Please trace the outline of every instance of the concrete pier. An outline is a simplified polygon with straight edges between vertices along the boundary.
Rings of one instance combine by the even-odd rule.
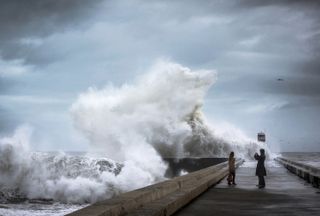
[[[320,211],[320,190],[292,173],[281,164],[275,161],[267,162],[267,167],[266,188],[260,190],[256,186],[258,180],[255,174],[255,170],[256,162],[248,162],[236,170],[236,186],[228,186],[225,178],[228,172],[228,167],[226,162],[213,166],[179,177],[126,193],[120,195],[111,199],[96,203],[83,209],[74,212],[68,215],[75,216],[83,216],[87,215],[98,216],[167,216],[171,215],[182,216],[188,216],[199,215],[203,216],[220,215],[226,216],[233,215],[286,215],[290,216],[299,215],[319,215]],[[243,163],[238,159],[237,164]]]
[[[236,181],[238,186],[228,186],[225,180],[221,181],[217,186],[211,188],[204,193],[179,211],[173,215],[178,216],[190,216],[197,215],[206,216],[213,215],[217,216],[221,215],[225,216],[234,215],[286,215],[290,216],[297,215],[320,215],[320,193],[319,189],[315,188],[290,172],[281,165],[275,168],[276,164],[271,167],[267,168],[266,189],[258,189],[256,186],[258,180],[255,174],[254,164],[252,167],[240,167],[237,171]]]
[[[178,177],[162,182],[129,192],[121,194],[119,196],[103,201],[99,202],[67,215],[74,216],[120,216],[124,215],[147,216],[157,215],[158,216],[164,216],[171,215],[212,186],[216,184],[228,174],[228,162],[224,162],[183,176]],[[239,158],[236,162],[236,166],[239,166],[244,161]]]
[[[287,158],[281,157],[279,157],[275,159],[291,172],[295,174],[309,183],[310,183],[315,187],[320,187],[320,168],[309,165],[308,164],[299,162],[293,161]]]

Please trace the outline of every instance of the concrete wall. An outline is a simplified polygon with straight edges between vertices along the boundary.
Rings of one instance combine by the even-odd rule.
[[[228,174],[228,164],[226,162],[203,169],[183,176],[178,177],[129,192],[121,194],[113,198],[93,204],[89,206],[67,215],[70,216],[119,216],[123,215],[150,216],[166,216],[171,215],[194,199],[213,185],[216,184]],[[244,160],[238,159],[235,164],[239,166]]]
[[[320,185],[320,169],[303,163],[293,161],[287,158],[279,157],[275,159],[277,161],[284,165],[289,171],[297,175],[313,185],[315,187],[319,187]]]
[[[181,171],[185,171],[189,173],[193,172],[212,166],[225,162],[229,159],[227,158],[193,158],[187,157],[189,158],[163,158],[163,160],[167,165],[168,166],[166,171],[165,176],[166,177],[171,179],[180,175]]]

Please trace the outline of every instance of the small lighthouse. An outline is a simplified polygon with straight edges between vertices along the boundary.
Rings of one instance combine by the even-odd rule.
[[[266,136],[264,132],[259,132],[257,135],[257,140],[260,142],[266,142]]]

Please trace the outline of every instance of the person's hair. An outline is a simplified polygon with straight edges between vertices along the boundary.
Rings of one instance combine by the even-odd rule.
[[[234,152],[232,151],[229,155],[229,160],[234,157]]]
[[[260,149],[260,153],[261,155],[265,155],[265,150],[264,149]]]

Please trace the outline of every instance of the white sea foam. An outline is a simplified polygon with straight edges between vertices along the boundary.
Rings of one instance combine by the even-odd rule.
[[[194,157],[225,156],[233,149],[239,157],[249,157],[260,148],[259,144],[248,138],[241,130],[226,124],[222,126],[216,125],[209,125],[201,109],[207,92],[216,79],[216,71],[192,71],[188,68],[171,62],[159,61],[148,72],[129,84],[125,84],[119,87],[108,86],[100,90],[92,88],[80,95],[78,99],[73,105],[71,110],[75,127],[86,135],[93,147],[108,152],[108,157],[120,161],[128,160],[150,165],[149,171],[154,170],[158,173],[162,171],[160,167],[154,166],[160,162],[160,157],[177,157],[190,156]]]
[[[49,199],[65,203],[82,203],[93,202],[110,197],[114,194],[145,186],[164,179],[166,166],[161,158],[165,157],[225,157],[233,150],[238,157],[249,158],[261,147],[238,129],[229,125],[209,125],[201,109],[206,93],[216,79],[216,71],[193,71],[178,64],[162,61],[154,65],[148,72],[129,84],[125,84],[118,87],[110,86],[100,89],[91,88],[86,92],[81,94],[72,106],[71,111],[75,127],[84,134],[90,142],[92,151],[101,151],[106,153],[104,158],[95,158],[87,156],[78,157],[65,154],[51,155],[40,153],[32,153],[29,149],[29,137],[31,133],[30,129],[25,127],[19,128],[12,137],[5,137],[0,139],[0,185],[3,199],[7,199],[11,196],[25,197],[29,199]]]
[[[27,127],[19,127],[12,137],[5,137],[0,139],[0,184],[1,192],[0,197],[2,203],[6,203],[13,199],[18,200],[29,199],[45,199],[67,203],[87,203],[108,198],[113,195],[122,192],[145,186],[155,181],[155,175],[136,167],[136,165],[129,161],[120,164],[106,158],[94,158],[83,156],[73,156],[62,153],[58,154],[34,153],[29,150],[29,137],[32,131]]]

